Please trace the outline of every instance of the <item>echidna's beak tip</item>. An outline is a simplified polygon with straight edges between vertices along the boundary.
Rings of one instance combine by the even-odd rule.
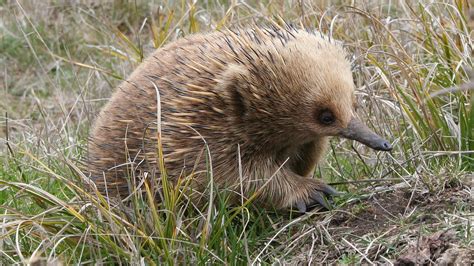
[[[394,148],[393,147],[388,141],[384,141],[383,144],[382,142],[379,150],[386,151],[390,151]]]
[[[341,132],[341,136],[350,139],[358,141],[366,145],[371,148],[376,150],[387,151],[391,151],[393,148],[389,142],[378,135],[371,130],[358,119],[356,118],[352,118],[347,127]]]

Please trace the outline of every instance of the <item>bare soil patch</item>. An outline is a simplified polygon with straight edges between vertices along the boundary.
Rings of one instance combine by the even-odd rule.
[[[415,191],[405,188],[390,192],[377,193],[366,199],[351,203],[336,210],[327,228],[331,239],[318,246],[314,246],[309,251],[310,245],[302,246],[300,255],[294,258],[299,262],[304,262],[309,260],[327,263],[385,263],[389,262],[398,265],[456,264],[469,265],[474,261],[474,247],[470,247],[465,241],[463,234],[472,229],[468,228],[462,233],[467,224],[467,219],[473,219],[468,215],[463,218],[463,213],[472,213],[472,198],[469,188],[464,185],[458,185],[435,193]]]
[[[448,188],[436,194],[427,192],[415,193],[405,190],[377,194],[364,201],[351,204],[345,207],[342,211],[335,215],[331,223],[331,227],[335,234],[342,231],[346,234],[349,232],[355,236],[362,236],[369,233],[375,233],[385,231],[391,227],[396,227],[401,219],[407,219],[414,224],[422,223],[427,225],[436,223],[437,217],[445,212],[451,212],[456,205],[462,203],[471,203],[472,199],[468,192],[463,189],[463,185],[458,187]]]

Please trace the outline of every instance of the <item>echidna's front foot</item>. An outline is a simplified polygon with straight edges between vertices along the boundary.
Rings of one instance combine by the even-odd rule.
[[[321,183],[316,190],[310,192],[308,199],[301,199],[296,202],[295,206],[299,212],[304,213],[309,209],[314,208],[317,204],[329,210],[332,207],[328,201],[328,197],[337,196],[343,194],[335,189],[328,185],[323,183]]]

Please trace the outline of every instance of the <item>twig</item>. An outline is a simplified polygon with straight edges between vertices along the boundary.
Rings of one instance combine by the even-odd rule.
[[[6,145],[9,152],[17,169],[17,170],[24,181],[26,178],[21,168],[16,159],[16,156],[10,144],[9,137],[9,127],[8,120],[9,122],[8,113],[7,111],[5,114],[5,123],[6,127],[5,129],[6,141]]]
[[[430,94],[428,99],[431,99],[437,97],[441,95],[455,92],[462,91],[474,90],[474,81],[470,81],[472,82],[465,83],[458,86],[454,86],[437,91],[431,94]]]
[[[397,181],[401,181],[404,179],[400,178],[380,178],[376,179],[372,179],[354,180],[345,181],[337,182],[333,182],[327,184],[329,185],[333,185],[350,184],[363,183],[378,182]]]

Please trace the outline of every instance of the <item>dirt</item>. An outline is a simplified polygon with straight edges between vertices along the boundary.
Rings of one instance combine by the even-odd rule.
[[[422,236],[415,241],[408,243],[408,249],[395,261],[394,265],[426,265],[434,263],[444,265],[452,264],[461,265],[470,265],[474,260],[474,249],[463,249],[455,247],[452,243],[456,241],[456,233],[452,230],[448,230],[446,231],[439,231],[427,236]]]
[[[412,193],[406,190],[379,194],[375,195],[368,199],[345,207],[339,213],[334,216],[330,226],[335,234],[342,231],[346,234],[349,232],[355,236],[362,236],[371,233],[379,233],[398,225],[397,221],[401,219],[413,219],[409,222],[416,224],[422,223],[427,224],[435,222],[437,214],[444,210],[448,211],[453,208],[456,203],[461,202],[467,203],[472,201],[471,197],[460,187],[449,188],[437,194],[427,193]],[[418,215],[407,215],[412,212]]]
[[[328,245],[328,251],[321,245],[318,252],[313,252],[312,257],[319,257],[323,254],[328,254],[324,261],[331,263],[358,263],[351,261],[343,261],[352,254],[364,253],[361,263],[387,263],[387,260],[396,265],[427,265],[432,264],[453,265],[471,265],[474,261],[474,248],[462,242],[458,231],[452,229],[449,222],[444,221],[460,210],[472,214],[472,196],[468,187],[460,185],[455,187],[451,187],[437,193],[422,192],[418,191],[414,193],[408,189],[398,189],[392,192],[377,193],[367,199],[352,203],[337,209],[327,229],[331,236],[333,245]],[[463,217],[464,220],[471,217]]]
[[[377,195],[368,200],[345,207],[342,211],[335,215],[330,226],[336,235],[340,232],[348,233],[349,232],[355,236],[361,236],[375,231],[390,226],[390,221],[396,219],[398,214],[402,214],[405,212],[409,199],[404,196],[403,193],[390,193],[385,195]]]

